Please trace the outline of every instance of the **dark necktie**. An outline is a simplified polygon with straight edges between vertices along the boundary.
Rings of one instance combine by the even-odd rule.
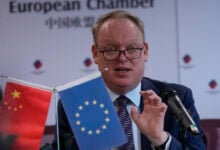
[[[120,119],[121,125],[122,123],[123,128],[128,140],[128,142],[123,145],[119,146],[118,149],[121,150],[134,150],[133,136],[132,132],[131,119],[128,112],[126,108],[127,104],[131,101],[126,97],[124,96],[120,96],[118,99],[117,97],[116,104],[118,107],[117,113]]]

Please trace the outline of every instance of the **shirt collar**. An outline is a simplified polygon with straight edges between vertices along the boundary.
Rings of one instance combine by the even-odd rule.
[[[125,94],[125,96],[129,98],[134,105],[138,107],[140,104],[140,96],[139,92],[141,91],[141,83],[139,83],[134,89]],[[113,103],[120,95],[117,94],[113,92],[107,87],[107,90],[112,101]]]

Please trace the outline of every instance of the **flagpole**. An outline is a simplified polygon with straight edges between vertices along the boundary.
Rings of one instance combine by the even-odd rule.
[[[56,125],[56,132],[57,136],[56,134],[57,138],[56,136],[57,140],[57,144],[58,150],[60,150],[60,142],[59,138],[60,140],[59,135],[59,123],[58,118],[59,120],[58,113],[58,98],[57,93],[58,95],[57,90],[55,87],[53,89],[55,101],[55,111]]]
[[[46,90],[52,91],[53,89],[49,87],[42,85],[34,83],[33,83],[19,79],[5,75],[0,75],[1,78],[6,78],[12,81],[25,85],[36,87]]]

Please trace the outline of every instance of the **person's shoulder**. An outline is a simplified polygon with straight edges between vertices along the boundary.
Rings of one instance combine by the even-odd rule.
[[[164,81],[159,80],[150,78],[148,77],[143,77],[142,82],[143,84],[147,84],[151,83],[153,85],[161,91],[168,88],[174,89],[176,92],[180,94],[181,93],[185,93],[189,91],[190,91],[192,90],[188,87],[182,84],[170,82]]]
[[[193,92],[192,91],[190,88],[184,85],[178,83],[174,83],[163,81],[153,79],[146,77],[145,76],[142,80],[142,84],[146,87],[147,87],[147,84],[150,84],[150,89],[154,90],[160,97],[162,92],[162,91],[169,88],[175,90],[178,96],[184,105],[188,108],[194,104]]]

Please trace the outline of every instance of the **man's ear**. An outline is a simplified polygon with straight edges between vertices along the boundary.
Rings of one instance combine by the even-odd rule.
[[[148,59],[148,43],[146,43],[148,42],[144,43],[144,59],[146,63]]]
[[[98,64],[98,55],[97,57],[98,53],[96,49],[96,45],[94,43],[91,48],[92,56],[93,54],[93,59],[95,64]]]

